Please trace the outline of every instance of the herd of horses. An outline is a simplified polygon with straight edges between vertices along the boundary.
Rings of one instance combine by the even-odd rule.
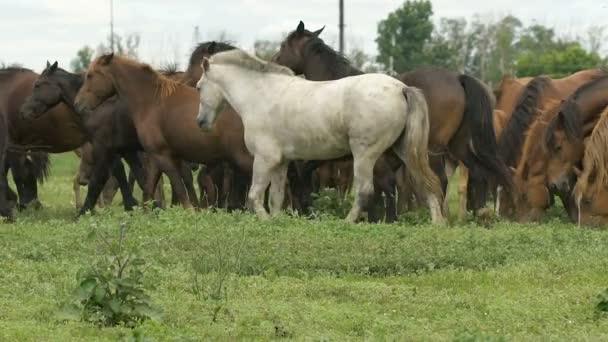
[[[365,211],[369,221],[395,222],[399,212],[428,204],[434,222],[441,223],[446,219],[448,182],[456,168],[460,168],[459,215],[482,213],[492,199],[498,215],[520,222],[541,221],[557,194],[571,220],[584,225],[608,224],[608,72],[598,69],[584,70],[558,80],[545,75],[520,79],[506,74],[495,91],[471,76],[436,68],[417,69],[394,77],[381,74],[365,74],[320,39],[323,28],[310,32],[302,22],[286,37],[272,61],[264,61],[223,42],[202,42],[193,52],[186,71],[158,70],[134,60],[110,54],[97,57],[84,74],[73,74],[49,62],[41,75],[23,68],[7,68],[0,71],[0,164],[0,215],[11,219],[13,207],[39,206],[37,184],[47,178],[51,154],[77,150],[82,161],[75,181],[75,191],[85,184],[89,187],[78,214],[93,210],[100,200],[110,201],[117,187],[121,193],[126,211],[139,204],[133,195],[134,182],[143,189],[143,201],[164,206],[161,174],[168,176],[172,191],[172,202],[187,208],[217,206],[233,210],[250,206],[262,219],[288,206],[303,214],[308,214],[316,191],[333,186],[342,197],[353,191],[355,200],[346,220],[357,221]],[[10,169],[18,193],[9,188],[7,176]],[[198,169],[199,196],[195,190],[193,172]],[[123,160],[129,165],[130,174],[125,171]]]

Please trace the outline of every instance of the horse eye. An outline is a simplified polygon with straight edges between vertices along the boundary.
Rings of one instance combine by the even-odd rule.
[[[91,79],[93,76],[91,74],[87,74],[86,78],[87,76],[87,79]]]

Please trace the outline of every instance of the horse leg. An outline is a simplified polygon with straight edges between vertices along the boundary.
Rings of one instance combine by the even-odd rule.
[[[168,177],[172,188],[183,207],[189,209],[193,207],[188,197],[187,191],[183,181],[182,175],[180,171],[182,166],[181,160],[165,155],[155,155],[154,158],[158,165],[161,171],[165,173]],[[156,182],[151,188],[146,189],[150,196],[154,191],[156,186]]]
[[[180,162],[181,166],[180,169],[183,182],[187,192],[189,198],[194,207],[200,208],[200,204],[198,198],[194,185],[194,183],[191,164],[187,162],[182,161]]]
[[[287,175],[288,162],[284,162],[275,168],[271,177],[270,190],[270,211],[272,216],[276,216],[281,212],[285,199],[285,190]]]
[[[358,219],[362,210],[368,210],[374,191],[373,179],[374,169],[378,156],[360,155],[353,151],[353,173],[354,177],[353,184],[355,196],[355,200],[353,206],[346,217],[346,221],[353,223]]]
[[[157,164],[153,161],[151,157],[149,157],[145,164],[148,164],[145,181],[146,181],[145,185],[143,189],[143,202],[147,203],[153,200],[153,206],[159,208],[163,207],[163,205],[155,200],[156,191],[158,190],[159,181],[162,175],[160,170]]]
[[[111,161],[112,157],[108,151],[94,151],[95,161],[92,167],[91,176],[88,183],[88,189],[85,201],[78,214],[80,216],[94,209],[102,190],[108,179],[110,174]]]
[[[442,212],[445,217],[448,217],[448,213],[444,211],[447,209],[448,205],[444,204],[447,197],[448,185],[448,178],[446,173],[445,160],[445,156],[429,156],[429,163],[431,168],[439,179],[441,185],[441,189],[443,194],[444,201],[439,204],[439,212]],[[435,201],[429,198],[427,193],[425,196],[426,201],[428,202],[432,212],[437,209],[430,202]]]
[[[131,211],[138,203],[135,198],[134,198],[128,183],[122,160],[119,156],[115,156],[114,158],[112,170],[113,175],[117,182],[121,192],[123,199],[123,204],[126,211]]]
[[[460,220],[464,220],[467,210],[467,189],[469,174],[468,167],[467,169],[461,161],[460,166],[460,179],[458,187],[459,199],[459,211],[458,216]]]
[[[74,176],[73,183],[73,188],[75,199],[75,205],[76,209],[78,209],[82,206],[81,199],[80,185],[79,178],[79,172]]]
[[[272,172],[277,163],[272,161],[272,159],[261,156],[254,156],[252,183],[248,197],[257,216],[261,219],[268,219],[269,215],[266,211],[264,204],[264,196],[271,179]]]

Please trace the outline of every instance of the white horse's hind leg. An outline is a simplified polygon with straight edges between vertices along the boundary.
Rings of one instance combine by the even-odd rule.
[[[282,209],[285,198],[285,188],[287,175],[288,163],[283,163],[274,170],[271,180],[270,187],[270,207],[271,215],[274,216],[278,215]]]
[[[268,219],[269,215],[264,207],[264,198],[265,192],[269,185],[274,165],[267,162],[264,157],[256,155],[254,158],[253,168],[252,183],[249,192],[248,197],[257,216],[261,219]]]
[[[355,222],[360,215],[362,209],[367,208],[374,191],[373,184],[373,168],[378,158],[366,158],[354,156],[353,171],[354,169],[353,185],[355,197],[354,204],[345,220],[348,222]]]

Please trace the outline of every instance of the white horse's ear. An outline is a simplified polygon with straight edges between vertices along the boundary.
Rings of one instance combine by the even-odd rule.
[[[297,27],[296,32],[302,34],[300,33],[304,33],[305,27],[303,22],[301,21],[300,21]]]
[[[316,37],[317,37],[321,34],[325,27],[324,25],[322,28],[318,30],[313,32],[313,36]]]
[[[203,72],[205,72],[209,70],[210,66],[209,59],[207,57],[203,57],[203,59],[201,63],[201,67],[203,70]]]
[[[517,169],[511,166],[509,168],[513,175],[514,174],[517,172]]]

